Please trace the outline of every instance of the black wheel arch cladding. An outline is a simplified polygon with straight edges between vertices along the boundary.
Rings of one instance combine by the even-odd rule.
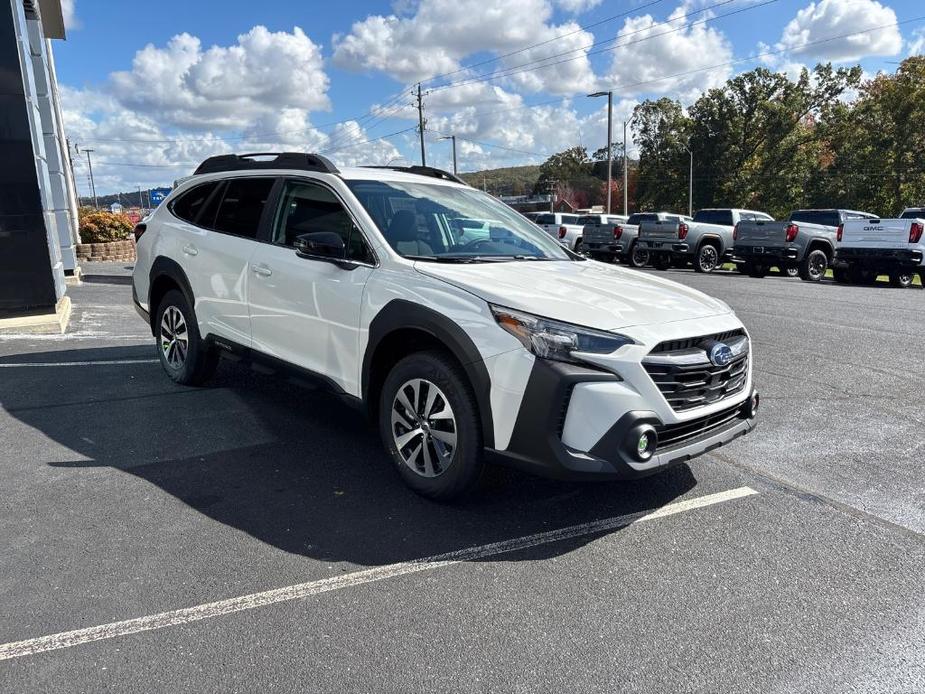
[[[371,412],[376,405],[370,401],[370,389],[373,382],[373,361],[378,348],[389,335],[398,331],[411,329],[426,333],[442,345],[460,364],[473,390],[478,407],[484,445],[491,449],[494,444],[494,433],[490,397],[491,380],[481,355],[474,343],[462,327],[444,315],[427,307],[402,299],[393,299],[381,309],[370,324],[367,344],[362,363],[362,398]],[[385,373],[378,377],[384,382]]]
[[[156,332],[155,324],[156,320],[157,306],[153,306],[153,291],[159,280],[168,279],[179,289],[184,296],[190,309],[195,312],[194,296],[188,278],[180,265],[176,261],[159,255],[152,264],[149,275],[148,310],[150,318],[152,334]]]

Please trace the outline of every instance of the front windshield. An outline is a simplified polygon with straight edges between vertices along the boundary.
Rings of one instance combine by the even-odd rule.
[[[403,257],[436,262],[487,262],[499,260],[572,260],[571,256],[547,233],[501,202],[482,192],[469,188],[413,182],[350,180],[347,184],[373,220],[391,247]]]

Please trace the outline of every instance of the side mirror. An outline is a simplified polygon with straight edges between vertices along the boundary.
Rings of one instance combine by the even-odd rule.
[[[346,247],[342,238],[339,234],[332,232],[313,232],[297,236],[294,241],[294,246],[297,254],[301,257],[319,259],[325,259],[333,261],[346,261]]]

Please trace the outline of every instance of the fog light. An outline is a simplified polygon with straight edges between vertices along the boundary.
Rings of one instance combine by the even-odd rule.
[[[649,456],[650,442],[650,437],[648,433],[643,433],[639,438],[637,445],[637,456],[644,458]]]

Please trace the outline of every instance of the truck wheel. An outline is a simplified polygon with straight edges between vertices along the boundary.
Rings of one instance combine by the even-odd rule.
[[[701,273],[711,273],[720,265],[720,255],[719,250],[713,243],[704,243],[700,248],[693,264],[696,272]]]
[[[200,385],[211,377],[217,365],[218,357],[201,338],[195,314],[181,291],[175,289],[167,292],[156,308],[157,352],[162,366],[169,377],[175,382],[182,385]]]
[[[636,241],[633,241],[626,258],[626,263],[630,266],[636,268],[641,268],[646,266],[650,260],[650,255],[648,250],[641,248]]]
[[[397,470],[407,485],[421,495],[438,500],[448,500],[459,497],[472,490],[478,482],[484,466],[482,436],[476,401],[464,374],[456,363],[441,351],[427,351],[413,354],[399,361],[387,376],[380,395],[379,412],[380,434]]]
[[[799,269],[798,265],[789,264],[779,268],[782,275],[784,275],[791,278],[795,278],[799,276]]]
[[[835,267],[833,270],[833,277],[835,282],[838,283],[847,284],[852,283],[852,273],[849,268],[841,267]]]
[[[600,262],[610,262],[611,258],[608,254],[605,254],[597,252],[590,252],[589,255],[591,259],[596,260]]]
[[[755,263],[748,265],[748,271],[749,276],[756,278],[762,278],[766,276],[768,269],[766,265],[759,263]]]
[[[577,254],[583,254],[583,242],[582,238],[578,238],[575,242],[573,251]]]
[[[808,252],[799,265],[799,276],[803,281],[818,282],[824,278],[828,265],[828,257],[825,252],[820,249],[815,249]]]
[[[907,271],[889,273],[889,281],[891,286],[901,288],[906,288],[912,285],[914,277],[914,273]]]
[[[670,268],[672,264],[670,255],[663,253],[654,254],[651,261],[654,268],[660,270],[666,270]]]
[[[736,269],[739,273],[743,274],[750,275],[753,267],[751,263],[748,262],[736,263]]]

